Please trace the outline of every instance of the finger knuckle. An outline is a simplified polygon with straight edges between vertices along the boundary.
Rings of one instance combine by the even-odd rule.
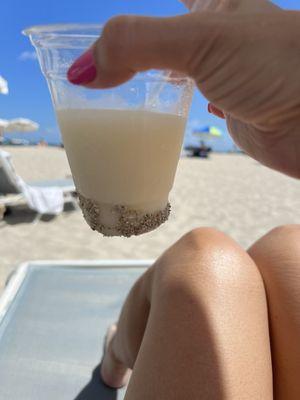
[[[116,60],[121,58],[124,56],[129,40],[130,35],[131,27],[134,22],[134,17],[123,15],[111,18],[104,27],[101,37],[101,42],[105,49],[106,57]]]

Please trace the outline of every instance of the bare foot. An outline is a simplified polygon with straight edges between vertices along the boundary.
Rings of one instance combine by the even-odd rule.
[[[131,374],[131,370],[129,369],[117,359],[113,351],[112,346],[112,341],[114,337],[117,330],[117,325],[110,325],[105,338],[104,349],[104,353],[100,369],[100,373],[102,381],[108,386],[112,388],[118,389],[123,387],[127,385]]]

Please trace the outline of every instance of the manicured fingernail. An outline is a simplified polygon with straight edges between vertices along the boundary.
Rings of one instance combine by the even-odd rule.
[[[91,82],[96,78],[97,72],[95,64],[93,55],[93,51],[90,49],[83,54],[72,64],[67,73],[67,77],[69,81],[73,84],[79,85],[83,85],[87,84]]]

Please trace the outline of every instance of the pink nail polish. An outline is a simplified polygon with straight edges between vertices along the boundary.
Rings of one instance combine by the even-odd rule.
[[[69,81],[73,84],[78,85],[83,85],[87,84],[91,82],[96,78],[97,72],[95,64],[92,50],[90,49],[83,54],[72,64],[67,73],[67,77]]]

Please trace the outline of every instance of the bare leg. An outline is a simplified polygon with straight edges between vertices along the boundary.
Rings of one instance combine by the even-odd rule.
[[[265,284],[269,307],[269,312],[274,373],[274,380],[275,396],[276,400],[300,400],[300,343],[300,225],[291,225],[277,228],[258,241],[257,243],[250,248],[249,253],[256,263],[259,268]]]
[[[118,329],[111,346],[115,359],[134,370],[126,395],[126,400],[195,400],[272,400],[272,378],[266,302],[263,283],[255,265],[249,256],[236,244],[224,235],[211,229],[197,229],[186,235],[163,255],[155,264],[134,286],[123,308],[118,325]],[[107,359],[104,368],[112,371],[112,360]]]

